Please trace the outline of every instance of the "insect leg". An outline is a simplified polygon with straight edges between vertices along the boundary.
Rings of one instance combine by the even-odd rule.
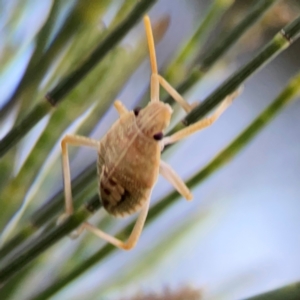
[[[91,139],[86,137],[74,135],[67,135],[62,139],[61,143],[62,153],[63,172],[64,180],[65,202],[65,204],[66,212],[59,218],[58,223],[62,221],[68,216],[73,213],[73,206],[71,190],[71,181],[70,172],[69,159],[67,147],[68,144],[75,146],[83,146],[92,147],[97,149],[99,145],[99,141]]]
[[[114,102],[114,106],[115,108],[118,112],[120,116],[128,112],[127,108],[125,107],[121,101],[117,100]]]
[[[227,96],[217,109],[215,110],[211,116],[197,122],[179,131],[168,137],[165,137],[162,141],[163,146],[176,142],[188,136],[213,124],[231,104],[234,98],[236,98],[240,93],[240,89],[238,89],[238,90],[231,94]]]
[[[198,105],[198,102],[192,103],[194,104],[189,104],[176,90],[173,86],[165,80],[160,74],[157,75],[159,82],[167,92],[171,95],[173,99],[181,105],[184,110],[188,113],[197,105]]]
[[[144,22],[146,33],[149,51],[150,60],[151,68],[152,76],[151,74],[150,93],[151,101],[156,102],[160,101],[159,100],[159,82],[157,76],[157,71],[158,73],[157,66],[156,55],[154,42],[151,24],[149,17],[146,15],[144,18]]]
[[[188,200],[192,200],[193,197],[190,191],[186,185],[176,172],[172,169],[172,167],[163,161],[161,159],[160,164],[160,168],[159,170],[161,175],[172,184],[179,193]]]
[[[148,213],[150,200],[150,195],[147,201],[141,210],[139,214],[138,218],[130,235],[126,242],[124,242],[106,233],[94,226],[87,222],[83,223],[83,228],[89,230],[100,238],[101,238],[112,244],[117,247],[125,250],[129,250],[135,247],[142,231]]]

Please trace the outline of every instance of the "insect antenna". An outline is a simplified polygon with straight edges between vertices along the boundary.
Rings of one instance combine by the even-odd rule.
[[[149,51],[150,62],[152,74],[151,75],[150,92],[151,98],[151,102],[159,102],[159,84],[158,73],[156,56],[154,40],[152,30],[150,19],[147,15],[144,18],[144,23],[146,32],[147,40]]]
[[[144,18],[144,22],[146,33],[149,51],[150,61],[152,73],[156,74],[158,73],[156,56],[154,40],[152,30],[150,19],[147,15]]]

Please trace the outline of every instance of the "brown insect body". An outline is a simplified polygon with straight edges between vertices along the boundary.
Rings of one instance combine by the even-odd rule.
[[[100,143],[99,150],[98,164],[99,184],[100,199],[105,209],[111,214],[115,216],[123,216],[134,213],[140,209],[149,198],[153,187],[157,181],[159,170],[161,146],[159,141],[154,138],[154,135],[160,134],[169,124],[172,112],[171,106],[158,102],[150,102],[146,107],[135,114],[133,111],[122,114],[103,138]]]
[[[107,212],[114,216],[124,216],[139,211],[137,220],[128,239],[124,242],[85,221],[74,234],[79,235],[83,230],[87,230],[117,247],[126,250],[132,249],[136,244],[142,231],[148,213],[152,189],[156,182],[159,174],[169,181],[182,196],[191,201],[193,197],[189,189],[177,173],[165,162],[160,159],[161,150],[167,145],[172,144],[192,134],[209,126],[215,122],[239,93],[239,90],[227,96],[221,105],[216,109],[212,115],[178,131],[170,136],[164,137],[163,132],[169,124],[172,113],[171,107],[159,100],[160,85],[177,101],[188,114],[196,104],[191,105],[158,73],[153,36],[149,17],[145,15],[144,20],[149,49],[151,69],[150,92],[150,103],[143,109],[130,111],[119,101],[115,101],[114,105],[120,117],[100,141],[77,135],[66,135],[61,141],[65,190],[65,196],[66,212],[57,219],[59,224],[72,214],[74,210],[72,199],[70,168],[67,145],[91,147],[98,150],[98,167],[100,200]]]

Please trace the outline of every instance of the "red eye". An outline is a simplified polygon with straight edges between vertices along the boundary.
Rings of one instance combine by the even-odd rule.
[[[136,117],[137,116],[138,116],[139,113],[142,108],[140,107],[136,107],[133,111]]]
[[[162,132],[156,134],[152,137],[156,140],[162,140],[164,136]]]

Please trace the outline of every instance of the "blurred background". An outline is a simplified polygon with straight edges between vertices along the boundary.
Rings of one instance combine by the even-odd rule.
[[[295,101],[287,107],[240,152],[227,164],[192,190],[195,199],[190,203],[182,199],[171,206],[144,230],[136,248],[128,252],[118,250],[106,257],[60,291],[50,299],[134,299],[134,295],[163,291],[166,287],[174,291],[187,286],[200,292],[204,299],[243,299],[300,280],[300,187],[299,183],[300,165],[300,102]],[[117,119],[117,114],[111,104],[117,97],[130,109],[136,107],[148,91],[150,70],[147,54],[143,55],[139,62],[134,60],[144,34],[144,25],[140,22],[121,43],[115,55],[116,63],[108,62],[115,73],[94,73],[93,83],[71,95],[61,114],[53,121],[52,128],[57,131],[57,141],[50,146],[37,141],[51,120],[50,116],[45,117],[13,150],[4,156],[5,164],[0,165],[0,191],[6,193],[6,187],[22,168],[34,147],[39,146],[48,154],[34,174],[24,197],[31,200],[10,235],[18,232],[36,209],[63,187],[60,160],[59,139],[66,133],[76,132],[87,121],[96,102],[103,102],[97,123],[92,126],[91,136],[99,140]],[[203,168],[266,108],[300,69],[300,44],[297,40],[293,45],[244,83],[244,92],[213,126],[179,143],[161,155],[185,181]],[[0,108],[4,108],[17,86],[35,48],[35,36],[48,16],[53,1],[19,0],[0,1]],[[204,99],[227,78],[247,62],[284,26],[300,14],[299,1],[286,0],[277,2],[209,71],[204,78],[184,95],[190,103]],[[105,244],[87,232],[75,241],[65,238],[43,254],[18,282],[7,299],[28,299],[60,275],[78,265]],[[159,0],[148,13],[154,25],[167,16],[171,19],[169,25],[156,47],[158,63],[161,74],[165,73],[174,58],[202,21],[213,1],[197,0]],[[186,69],[170,77],[176,86],[214,43],[241,21],[256,1],[221,1],[225,5],[211,30],[196,47]],[[40,101],[42,95],[76,64],[68,55],[70,40],[61,48],[36,86],[38,91],[31,96]],[[101,210],[90,221],[113,234],[136,217],[114,219]],[[96,159],[96,153],[86,149],[71,152],[72,157],[71,170],[73,178]],[[95,24],[99,32],[108,29],[123,1],[107,1]],[[23,105],[16,102],[0,120],[0,138],[4,136],[20,116],[18,109]],[[52,30],[53,37],[76,2],[69,0],[61,3]],[[153,191],[151,203],[155,204],[172,191],[172,186],[160,177]],[[67,126],[54,126],[72,112],[72,97],[81,96],[76,115],[71,116]],[[177,109],[170,129],[185,115]],[[13,214],[2,215],[3,230]],[[89,92],[94,102],[81,106]],[[6,198],[0,196],[1,206],[9,205]],[[105,85],[110,85],[111,91],[102,90]],[[17,202],[13,213],[22,205]],[[118,82],[120,75],[124,84]],[[69,58],[70,66],[65,65]]]

